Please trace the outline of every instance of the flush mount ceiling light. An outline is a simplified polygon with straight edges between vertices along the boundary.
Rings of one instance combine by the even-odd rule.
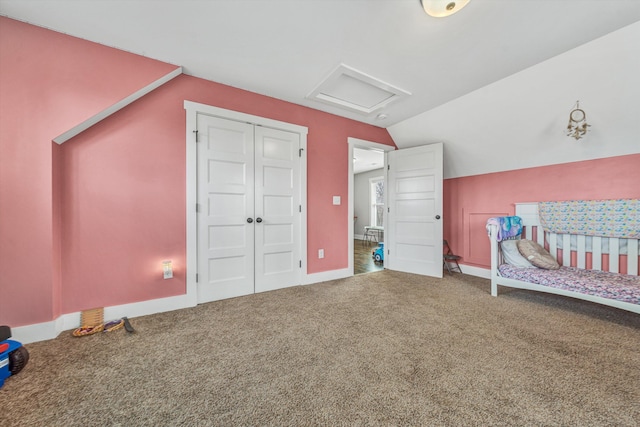
[[[421,2],[425,12],[431,16],[436,17],[446,17],[451,15],[455,13],[463,8],[468,4],[470,0],[421,0]]]
[[[367,115],[379,110],[397,100],[412,94],[343,64],[341,64],[310,93],[307,98]]]

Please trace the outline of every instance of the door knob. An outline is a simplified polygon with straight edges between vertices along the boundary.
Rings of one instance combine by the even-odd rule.
[[[259,223],[261,223],[263,221],[262,218],[258,217],[257,219],[256,217],[256,222]]]
[[[251,218],[247,218],[247,223],[252,223],[253,221],[253,219]]]
[[[435,219],[439,220],[441,218],[440,215],[436,215],[435,218]]]

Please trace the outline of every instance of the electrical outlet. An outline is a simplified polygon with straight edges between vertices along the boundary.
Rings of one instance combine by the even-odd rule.
[[[319,249],[318,252],[318,258],[320,259],[324,258],[324,249]]]

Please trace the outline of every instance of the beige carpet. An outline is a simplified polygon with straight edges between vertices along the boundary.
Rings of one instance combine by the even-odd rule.
[[[287,289],[206,304],[190,309],[132,319],[136,334],[119,331],[74,339],[67,331],[54,340],[27,345],[32,359],[22,372],[8,379],[0,392],[0,426],[305,426],[309,425],[342,426],[398,425],[441,426],[492,425],[637,426],[640,419],[640,315],[561,297],[516,290],[504,290],[499,298],[489,296],[489,280],[460,275],[439,280],[388,271],[320,284]]]

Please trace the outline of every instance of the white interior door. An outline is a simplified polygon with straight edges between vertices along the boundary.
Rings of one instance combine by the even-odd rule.
[[[198,114],[197,119],[198,141],[198,215],[198,303],[254,293],[254,125]]]
[[[197,232],[198,238],[198,303],[244,295],[301,284],[301,231],[300,134],[199,114],[197,118],[198,196]]]
[[[442,164],[442,143],[429,145],[388,152],[387,199],[388,210],[386,224],[386,248],[385,266],[389,269],[438,277],[442,277],[442,181],[443,177]]]
[[[300,164],[300,134],[263,127],[256,127],[255,136],[255,238],[256,255],[255,260],[255,293],[301,284],[301,258],[300,231],[301,223]]]

